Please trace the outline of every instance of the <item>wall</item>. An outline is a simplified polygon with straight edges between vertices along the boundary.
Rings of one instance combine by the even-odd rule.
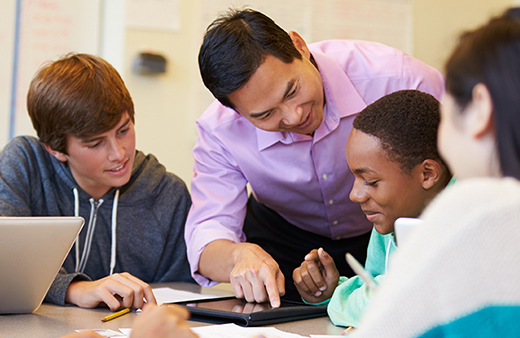
[[[515,5],[515,1],[507,0],[472,0],[468,1],[452,0],[414,0],[414,51],[413,56],[442,71],[444,62],[455,45],[458,37],[464,31],[469,30],[477,27],[485,23],[491,16],[500,14],[509,6]]]
[[[180,1],[181,22],[179,31],[174,32],[132,29],[128,29],[126,33],[125,69],[123,77],[134,101],[136,113],[136,124],[137,148],[147,153],[153,153],[166,166],[168,170],[174,172],[186,182],[191,181],[192,171],[192,160],[191,151],[196,141],[195,120],[201,113],[196,111],[197,85],[200,86],[200,78],[197,66],[197,56],[200,39],[194,38],[194,22],[190,18],[196,13],[191,1]],[[167,73],[159,76],[148,76],[138,75],[132,72],[131,65],[135,57],[142,51],[154,51],[162,54],[167,60]],[[211,102],[211,94],[207,93],[207,102]]]
[[[155,154],[168,170],[174,172],[188,183],[191,179],[193,162],[191,152],[196,140],[195,121],[212,99],[201,83],[197,65],[197,55],[202,37],[202,29],[199,24],[201,15],[205,12],[201,8],[206,0],[180,0],[180,29],[176,31],[158,31],[130,28],[126,30],[124,57],[122,67],[118,67],[133,97],[136,108],[137,147],[147,153]],[[460,32],[484,23],[491,15],[497,14],[512,4],[520,5],[520,0],[413,0],[413,50],[412,55],[441,70],[445,59],[451,50]],[[134,74],[131,69],[132,61],[138,53],[148,50],[160,52],[168,59],[168,72],[164,76],[148,77]],[[4,144],[7,117],[8,112],[4,111],[9,96],[5,87],[0,85],[0,103],[4,103],[0,112],[0,148]],[[11,58],[4,55],[1,60],[0,75],[4,78],[10,75]],[[3,25],[13,21],[14,6],[0,12]],[[9,43],[3,29],[0,33],[0,43]],[[2,5],[11,4],[15,1],[11,0]]]
[[[161,33],[131,29],[127,30],[125,80],[133,96],[136,105],[138,141],[137,146],[144,151],[154,153],[167,168],[181,177],[187,182],[191,181],[193,160],[191,156],[191,150],[196,141],[195,121],[212,99],[209,93],[203,88],[198,70],[196,58],[202,37],[202,33],[196,25],[200,1],[181,0],[181,29],[177,32],[165,32]],[[489,17],[520,1],[502,0],[413,0],[414,24],[413,55],[440,70],[461,31],[472,28],[485,22]],[[147,48],[159,51],[167,56],[171,67],[166,77],[154,78],[145,78],[132,74],[130,70],[130,62],[137,53]],[[205,93],[201,100],[201,92]]]

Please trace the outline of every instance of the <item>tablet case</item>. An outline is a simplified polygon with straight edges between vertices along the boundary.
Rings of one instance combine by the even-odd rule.
[[[191,314],[191,320],[201,320],[207,322],[215,323],[232,322],[238,325],[245,326],[261,326],[293,321],[322,317],[327,316],[327,305],[310,305],[302,303],[283,301],[281,307],[268,309],[250,313],[239,313],[221,309],[212,309],[208,308],[194,307],[197,304],[205,303],[204,301],[196,303],[182,304]],[[247,304],[244,300],[242,304]]]

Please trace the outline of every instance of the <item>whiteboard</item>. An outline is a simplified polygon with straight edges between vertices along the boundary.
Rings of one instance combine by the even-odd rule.
[[[2,18],[0,21],[0,50],[3,51],[0,55],[0,149],[7,142],[8,138],[10,123],[9,115],[10,107],[13,58],[13,52],[12,52],[14,43],[16,2],[12,1],[2,0],[0,3],[0,11]]]
[[[35,135],[26,108],[26,96],[28,87],[33,75],[40,66],[47,61],[56,59],[62,55],[71,51],[99,54],[101,0],[1,0],[0,10],[2,15],[2,20],[7,19],[8,23],[2,22],[5,26],[6,37],[0,36],[0,44],[4,53],[0,68],[0,74],[4,75],[0,84],[2,92],[0,99],[2,127],[0,131],[0,148],[4,146],[10,136],[21,135]],[[7,104],[5,97],[9,97]]]

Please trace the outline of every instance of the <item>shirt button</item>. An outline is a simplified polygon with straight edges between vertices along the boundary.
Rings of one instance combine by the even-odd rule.
[[[338,223],[338,222],[336,219],[333,223],[333,225],[337,225]]]
[[[331,201],[330,199],[328,203],[330,204],[328,205],[332,205],[334,202],[334,201],[332,198]]]
[[[328,175],[327,174],[323,174],[322,176],[323,180],[327,180],[328,179]]]

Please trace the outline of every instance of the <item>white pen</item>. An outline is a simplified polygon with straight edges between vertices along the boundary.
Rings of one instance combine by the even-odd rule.
[[[363,267],[350,253],[346,253],[346,260],[349,265],[355,273],[361,277],[364,281],[369,289],[373,292],[377,289],[377,284],[374,279],[370,272],[366,271]]]

